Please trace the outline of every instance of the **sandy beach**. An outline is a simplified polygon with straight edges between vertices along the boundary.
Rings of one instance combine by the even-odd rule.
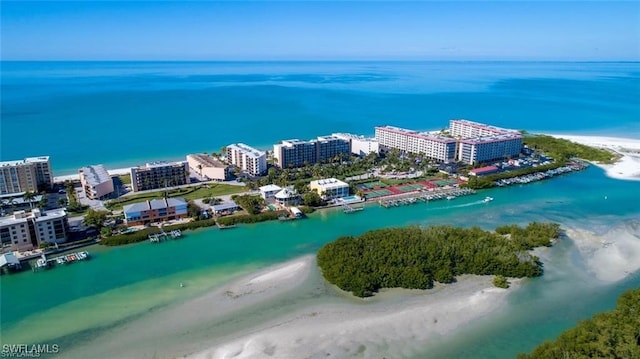
[[[55,176],[54,179],[54,183],[58,183],[68,181],[79,181],[79,174],[72,174],[74,175]],[[107,172],[112,176],[123,175],[129,174],[131,168],[129,167],[127,168],[122,168],[107,170]]]
[[[640,139],[594,136],[564,135],[562,134],[547,134],[554,137],[566,139],[574,142],[593,147],[609,149],[623,156],[613,164],[594,164],[606,170],[607,176],[618,179],[640,181]]]
[[[517,284],[508,290],[495,288],[491,283],[491,277],[461,276],[456,284],[440,285],[429,291],[393,289],[383,291],[371,299],[358,299],[324,282],[315,263],[315,256],[305,256],[239,279],[192,300],[148,315],[97,337],[81,347],[65,352],[66,357],[105,356],[112,357],[161,358],[179,357],[196,358],[261,358],[265,357],[294,358],[346,357],[356,355],[362,358],[379,358],[381,353],[395,353],[396,357],[409,356],[429,341],[436,340],[497,309]]]

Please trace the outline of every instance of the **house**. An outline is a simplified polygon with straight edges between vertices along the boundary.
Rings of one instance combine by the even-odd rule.
[[[240,208],[235,202],[231,201],[232,202],[228,202],[215,205],[211,206],[212,211],[214,215],[219,215],[230,214],[234,212],[239,210]]]
[[[493,166],[487,166],[470,170],[468,175],[477,176],[481,176],[495,173],[499,171],[498,167],[491,165]]]
[[[300,197],[298,193],[293,186],[289,186],[282,189],[274,196],[277,203],[283,206],[288,206],[298,204]]]
[[[281,187],[273,184],[268,184],[270,185],[263,186],[259,188],[261,195],[261,196],[265,201],[267,203],[272,203],[276,201],[275,198],[275,194],[281,191],[282,189]]]

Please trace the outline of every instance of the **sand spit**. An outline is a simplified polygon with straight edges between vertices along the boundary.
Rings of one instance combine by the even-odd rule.
[[[622,156],[618,161],[613,164],[595,164],[602,168],[606,171],[607,176],[618,179],[629,180],[640,180],[640,139],[593,136],[563,135],[555,134],[548,134],[551,136],[566,139],[574,142],[593,147],[608,149],[616,152]]]
[[[343,358],[349,357],[368,358],[380,358],[381,353],[392,353],[394,358],[406,357],[423,348],[424,344],[460,329],[473,320],[486,315],[499,307],[512,289],[506,290],[493,287],[491,277],[461,276],[455,284],[438,286],[428,291],[393,289],[384,291],[372,298],[360,299],[348,295],[323,281],[316,265],[314,256],[305,256],[245,277],[217,288],[202,296],[176,305],[151,312],[142,317],[95,336],[79,345],[64,351],[65,358],[108,357],[137,358]]]
[[[465,324],[498,308],[510,291],[493,287],[489,277],[464,276],[455,284],[443,286],[436,290],[428,291],[390,290],[370,299],[349,301],[324,305],[311,305],[247,331],[235,333],[230,340],[219,340],[211,338],[210,347],[187,358],[343,358],[349,357],[368,358],[379,358],[386,352],[396,358],[410,356],[427,342],[451,333]]]
[[[609,230],[603,234],[597,234],[588,230],[571,228],[566,229],[567,236],[573,240],[580,253],[583,257],[589,269],[599,280],[607,282],[615,282],[623,279],[630,274],[640,270],[640,222],[636,221],[632,221],[620,225]]]

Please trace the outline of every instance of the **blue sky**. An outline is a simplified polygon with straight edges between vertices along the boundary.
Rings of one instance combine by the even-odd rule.
[[[576,2],[564,1],[537,2],[515,1],[427,1],[405,2],[365,1],[324,2],[224,1],[134,1],[80,1],[64,2],[6,1],[1,2],[1,46],[3,60],[368,60],[611,60],[640,61],[640,1],[619,2],[603,1]]]

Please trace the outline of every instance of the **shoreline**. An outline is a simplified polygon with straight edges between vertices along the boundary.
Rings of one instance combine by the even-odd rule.
[[[617,137],[595,136],[545,133],[545,135],[551,136],[557,138],[564,139],[591,147],[606,149],[621,155],[621,158],[616,161],[612,164],[606,164],[591,162],[591,163],[604,170],[607,176],[614,179],[640,181],[640,139]]]
[[[271,266],[218,287],[200,296],[172,306],[129,323],[122,329],[107,332],[65,353],[67,357],[84,357],[88,354],[143,358],[160,357],[205,358],[225,358],[231,356],[240,358],[269,356],[271,352],[276,357],[303,357],[322,356],[341,357],[358,352],[365,358],[386,352],[409,356],[421,349],[425,342],[435,342],[441,337],[465,328],[468,323],[494,312],[504,303],[509,293],[521,286],[519,280],[512,280],[511,289],[494,288],[490,276],[459,275],[457,283],[437,286],[429,290],[385,289],[372,298],[360,299],[338,289],[324,280],[317,265],[315,255],[307,255]]]

